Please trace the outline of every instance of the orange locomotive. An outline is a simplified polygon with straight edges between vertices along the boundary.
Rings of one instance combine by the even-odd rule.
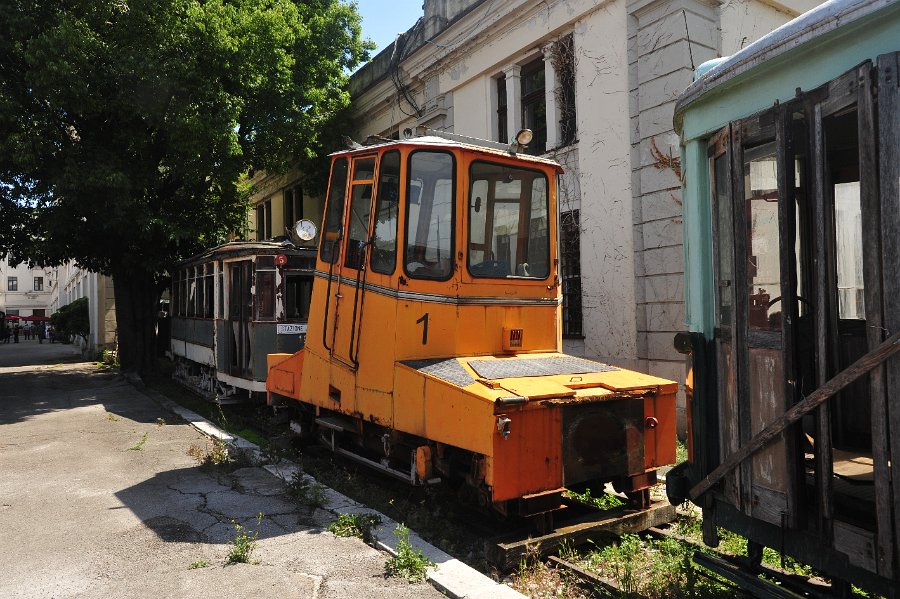
[[[536,515],[557,510],[566,487],[612,482],[639,504],[646,504],[658,467],[675,461],[675,383],[561,353],[560,294],[557,247],[557,175],[563,171],[554,161],[515,153],[518,148],[443,134],[377,144],[332,155],[331,172],[305,348],[294,354],[270,354],[267,386],[270,404],[294,403],[302,417],[296,425],[303,434],[316,434],[332,448],[418,485],[446,479],[468,491],[481,505],[505,513]],[[314,225],[300,221],[297,234],[316,235]]]

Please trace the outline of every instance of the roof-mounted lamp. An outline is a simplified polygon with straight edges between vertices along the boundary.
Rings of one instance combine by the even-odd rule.
[[[527,128],[521,130],[516,134],[514,143],[510,145],[510,151],[513,153],[524,151],[526,147],[530,144],[533,139],[534,135],[532,130]]]

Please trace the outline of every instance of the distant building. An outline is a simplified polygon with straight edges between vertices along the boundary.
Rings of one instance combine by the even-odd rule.
[[[54,311],[51,300],[52,296],[51,290],[57,279],[57,268],[32,267],[27,263],[20,264],[14,267],[10,265],[8,258],[4,256],[0,261],[0,312],[4,312],[8,316],[49,316]]]
[[[114,349],[117,342],[117,330],[113,282],[110,277],[78,268],[72,260],[58,268],[58,282],[53,286],[51,306],[53,312],[66,305],[82,297],[88,298],[88,306],[91,331],[86,344],[81,340],[75,340],[90,354],[102,349]]]

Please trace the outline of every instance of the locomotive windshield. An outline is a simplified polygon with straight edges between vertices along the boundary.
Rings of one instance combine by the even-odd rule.
[[[453,209],[454,187],[454,157],[451,153],[432,151],[417,151],[411,154],[409,165],[407,228],[405,260],[405,271],[413,278],[447,280],[453,273],[453,240],[454,230]]]
[[[470,172],[469,218],[469,271],[475,277],[498,278],[518,277],[544,279],[549,275],[549,248],[548,185],[546,176],[537,171],[484,162],[473,162]]]

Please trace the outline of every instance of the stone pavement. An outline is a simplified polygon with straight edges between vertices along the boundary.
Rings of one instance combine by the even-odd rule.
[[[0,561],[4,566],[0,582],[0,597],[179,597],[200,596],[341,598],[346,597],[442,597],[432,586],[383,577],[386,555],[354,538],[337,538],[323,530],[333,515],[296,506],[285,498],[283,484],[257,467],[226,472],[204,471],[185,453],[193,445],[206,446],[206,438],[125,382],[118,374],[98,371],[92,363],[60,363],[77,357],[71,346],[20,344],[0,345]],[[258,513],[264,513],[253,565],[223,565],[235,532],[232,519],[255,530]],[[192,562],[208,561],[208,568],[190,569]]]

